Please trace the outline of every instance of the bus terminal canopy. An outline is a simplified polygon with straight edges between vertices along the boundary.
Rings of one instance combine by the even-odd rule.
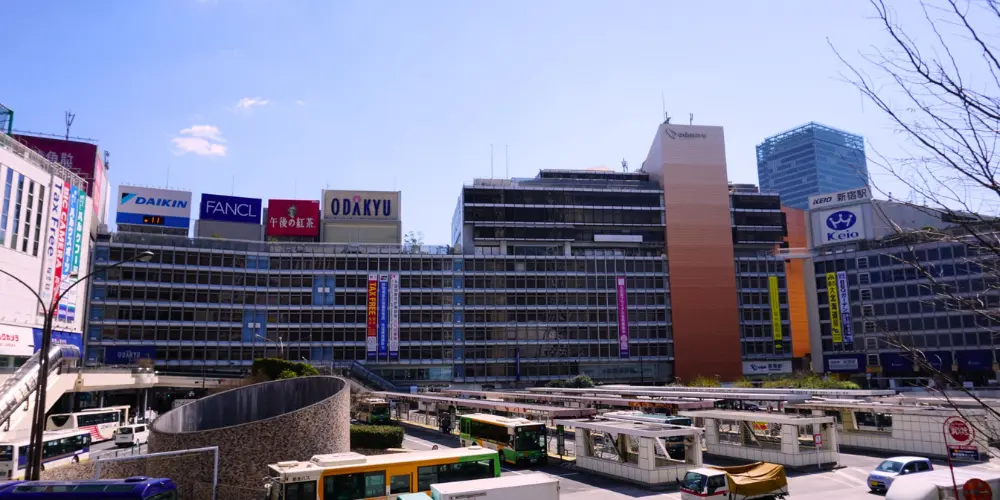
[[[578,428],[613,434],[623,434],[637,437],[664,438],[679,437],[702,434],[704,432],[702,428],[660,423],[638,422],[597,418],[583,419],[559,419],[554,421],[554,425],[563,425],[568,428],[576,429]]]
[[[531,392],[555,394],[581,394],[600,395],[615,394],[625,396],[642,396],[656,398],[686,398],[709,399],[729,401],[780,402],[792,404],[799,403],[805,403],[811,399],[809,395],[803,394],[781,394],[757,392],[750,388],[745,392],[728,392],[724,393],[716,392],[694,391],[651,390],[650,388],[614,389],[600,387],[598,388],[535,388],[527,389]]]
[[[591,408],[575,408],[547,406],[513,402],[457,398],[422,394],[390,392],[372,392],[374,396],[389,400],[439,404],[453,406],[503,412],[524,415],[534,415],[543,416],[547,419],[562,418],[584,417],[596,414],[596,410]]]
[[[767,394],[802,395],[825,398],[866,398],[889,397],[897,395],[895,390],[831,389],[778,388],[752,388],[730,387],[693,387],[675,386],[654,387],[623,385],[605,385],[601,388],[617,390],[624,389],[637,389],[661,392],[695,392],[716,393],[720,394],[749,392]]]
[[[713,408],[713,401],[708,401],[692,398],[685,399],[671,398],[648,398],[644,399],[632,398],[624,398],[608,394],[600,396],[588,396],[557,394],[550,394],[535,392],[516,392],[482,391],[455,389],[449,389],[441,392],[443,395],[486,399],[498,401],[524,401],[548,401],[560,403],[571,403],[639,408],[650,405],[659,405],[681,409],[701,409]]]

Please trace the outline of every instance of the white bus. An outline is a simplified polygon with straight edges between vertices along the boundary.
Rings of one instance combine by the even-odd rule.
[[[53,467],[70,463],[78,463],[89,458],[91,443],[91,436],[89,430],[74,430],[43,432],[42,470]],[[0,478],[15,479],[23,479],[24,473],[28,459],[29,437],[25,437],[18,439],[4,442],[0,442]]]
[[[86,410],[82,412],[52,415],[47,418],[46,431],[85,429],[89,431],[93,442],[99,442],[113,439],[115,431],[121,426],[128,424],[129,406],[113,406],[104,408]]]

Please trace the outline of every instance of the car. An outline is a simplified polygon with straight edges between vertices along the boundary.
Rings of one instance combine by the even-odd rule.
[[[893,480],[899,476],[931,471],[933,467],[929,459],[921,457],[907,456],[901,456],[887,459],[880,463],[874,470],[869,473],[867,481],[869,488],[872,492],[886,492],[891,485]]]
[[[119,447],[131,447],[147,443],[149,434],[148,424],[134,424],[122,426],[114,433],[114,442]]]

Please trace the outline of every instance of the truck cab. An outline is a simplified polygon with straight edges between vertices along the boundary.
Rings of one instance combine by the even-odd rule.
[[[729,492],[727,474],[723,471],[704,468],[689,470],[680,483],[681,496],[682,500],[696,500],[696,499],[717,497],[722,498],[729,498]]]
[[[694,500],[716,498],[730,500],[750,500],[783,498],[789,494],[787,480],[783,466],[764,462],[758,462],[741,466],[723,467],[709,467],[693,469],[687,472],[680,484],[681,496],[682,500]]]

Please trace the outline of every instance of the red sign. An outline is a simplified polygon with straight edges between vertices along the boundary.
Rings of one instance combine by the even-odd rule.
[[[823,441],[822,439],[822,435],[820,434],[814,434],[814,442],[815,446],[822,446]]]
[[[12,137],[52,162],[57,163],[74,172],[88,182],[87,191],[88,196],[96,198],[93,193],[96,159],[99,155],[97,145],[89,143],[42,137],[13,134]]]
[[[315,200],[272,200],[268,201],[267,219],[265,223],[265,234],[271,236],[319,236],[320,209],[319,202]]]
[[[962,445],[969,443],[974,439],[974,431],[971,426],[960,417],[949,417],[944,424],[946,434],[952,440],[953,444]]]
[[[367,355],[369,359],[376,358],[377,353],[378,307],[378,276],[375,274],[368,274],[367,301],[367,322],[366,339]]]
[[[962,489],[962,498],[965,500],[992,500],[992,490],[988,483],[980,479],[974,478],[967,480]]]

